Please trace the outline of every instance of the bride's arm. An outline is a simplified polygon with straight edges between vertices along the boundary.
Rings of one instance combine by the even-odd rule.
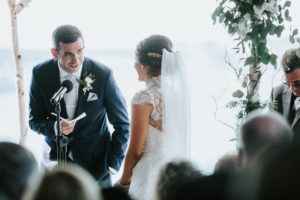
[[[133,168],[141,157],[144,144],[146,139],[149,123],[149,119],[151,114],[153,110],[153,106],[151,104],[147,103],[145,104],[133,104],[132,106],[131,121],[131,127],[130,142],[128,150],[126,154],[124,166],[124,170],[120,180],[121,184],[127,185],[130,184],[131,179],[132,171]]]

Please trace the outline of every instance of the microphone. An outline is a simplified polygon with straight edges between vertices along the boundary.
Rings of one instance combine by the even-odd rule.
[[[50,103],[53,105],[57,104],[62,98],[64,94],[69,92],[73,89],[73,85],[71,81],[70,80],[67,80],[63,81],[60,88],[59,89],[53,96],[50,100]]]

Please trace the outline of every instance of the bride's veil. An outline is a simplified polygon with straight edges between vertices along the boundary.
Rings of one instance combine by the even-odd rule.
[[[183,60],[179,52],[170,52],[163,48],[162,62],[161,73],[161,88],[163,104],[163,130],[166,135],[165,139],[166,155],[171,158],[177,157],[181,157],[186,158],[190,156],[190,106],[190,95],[187,76],[187,72],[184,66]]]

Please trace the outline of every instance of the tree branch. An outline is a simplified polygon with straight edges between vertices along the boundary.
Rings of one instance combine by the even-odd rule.
[[[218,108],[216,100],[214,96],[212,96],[213,100],[215,104],[216,110],[215,108],[214,116],[215,120],[224,125],[234,130],[236,129],[232,126],[218,119],[217,118],[216,114],[217,115]]]

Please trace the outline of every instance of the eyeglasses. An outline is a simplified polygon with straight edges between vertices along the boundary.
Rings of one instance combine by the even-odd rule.
[[[293,86],[297,88],[299,88],[300,86],[300,80],[297,80],[292,83],[287,82],[282,76],[281,82],[283,83],[283,84],[288,86],[289,87]]]

